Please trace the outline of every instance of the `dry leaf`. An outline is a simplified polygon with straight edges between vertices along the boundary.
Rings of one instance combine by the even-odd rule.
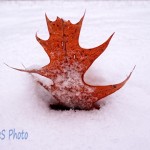
[[[58,17],[55,21],[50,21],[45,14],[48,29],[50,36],[48,40],[42,40],[36,35],[37,40],[42,46],[49,57],[50,63],[38,70],[35,69],[31,70],[27,70],[17,69],[17,70],[26,72],[31,73],[36,73],[41,75],[47,78],[50,78],[53,82],[53,86],[44,86],[40,81],[39,83],[50,92],[51,92],[57,101],[59,106],[64,106],[68,108],[79,109],[83,109],[87,110],[98,107],[94,104],[101,99],[115,92],[123,86],[127,81],[130,77],[132,72],[130,74],[124,81],[118,84],[113,85],[101,86],[93,86],[86,83],[83,78],[85,73],[95,60],[98,57],[102,54],[107,47],[113,35],[113,33],[108,39],[108,40],[101,45],[97,47],[89,49],[85,49],[80,47],[79,42],[79,37],[82,24],[84,17],[84,15],[78,23],[74,24],[73,25],[70,21],[66,21]]]

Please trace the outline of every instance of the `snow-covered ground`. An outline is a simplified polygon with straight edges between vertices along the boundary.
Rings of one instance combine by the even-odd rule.
[[[120,1],[84,2],[50,1],[41,2],[37,1],[35,2],[0,2],[0,149],[3,150],[58,150],[121,150],[150,150],[150,82],[149,78],[150,68],[150,1],[141,2],[118,2]],[[4,62],[12,66],[22,68],[22,63],[27,67],[34,65],[43,66],[49,62],[48,58],[46,54],[35,38],[35,34],[37,31],[40,38],[47,39],[48,35],[45,19],[45,11],[51,20],[55,20],[56,16],[71,20],[74,23],[78,21],[86,10],[86,15],[84,20],[80,37],[80,45],[83,47],[94,47],[102,43],[114,32],[116,32],[108,48],[94,63],[85,76],[86,82],[93,84],[103,85],[117,83],[123,80],[130,72],[135,64],[136,68],[127,84],[115,94],[105,98],[100,102],[101,110],[83,111],[57,111],[49,109],[49,103],[52,96],[35,83],[30,75],[13,70],[4,65]],[[28,133],[28,138],[25,140],[9,139],[8,134],[14,128],[16,133],[23,131]]]

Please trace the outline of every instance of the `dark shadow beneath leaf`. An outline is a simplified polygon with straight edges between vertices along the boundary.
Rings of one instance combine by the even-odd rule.
[[[51,104],[49,105],[50,109],[52,109],[58,111],[67,111],[72,110],[77,111],[75,110],[85,111],[89,111],[95,109],[99,110],[100,108],[100,106],[96,104],[94,106],[92,109],[86,109],[88,110],[84,109],[83,110],[79,108],[72,108],[65,106],[61,104]]]
[[[54,110],[59,111],[65,111],[68,110],[66,111],[72,110],[76,110],[74,111],[78,110],[82,110],[79,108],[70,108],[60,104],[50,104],[50,106],[49,107]]]

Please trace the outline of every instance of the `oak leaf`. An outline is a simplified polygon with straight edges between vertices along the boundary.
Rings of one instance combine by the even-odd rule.
[[[53,81],[53,85],[49,86],[45,86],[44,84],[39,81],[40,84],[49,91],[58,102],[58,106],[63,106],[67,108],[78,109],[83,109],[88,110],[93,108],[97,108],[96,102],[105,97],[115,92],[121,88],[127,81],[131,77],[132,71],[129,75],[125,80],[120,83],[111,85],[101,86],[95,86],[85,83],[84,78],[85,73],[92,64],[104,51],[107,47],[110,41],[114,34],[109,37],[106,42],[97,47],[93,48],[87,49],[80,47],[79,42],[79,37],[82,24],[84,17],[84,15],[77,24],[73,24],[69,21],[65,21],[65,20],[58,17],[55,21],[50,21],[45,14],[48,30],[50,36],[48,40],[43,40],[39,38],[36,33],[36,39],[41,45],[44,49],[50,59],[50,63],[40,69],[25,70],[19,69],[14,68],[14,69],[30,73],[36,73],[47,78],[49,78]]]

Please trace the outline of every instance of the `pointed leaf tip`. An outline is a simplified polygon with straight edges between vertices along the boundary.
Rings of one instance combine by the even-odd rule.
[[[84,19],[86,12],[86,8],[82,17]]]
[[[38,36],[36,31],[36,33],[35,36],[38,42],[41,40]]]
[[[45,18],[48,19],[46,12],[45,14]]]
[[[88,52],[87,50],[89,49],[85,49],[83,50],[87,51],[88,55],[90,56],[91,63],[92,65],[93,61],[95,61],[95,59],[101,55],[105,50],[109,44],[111,39],[112,39],[112,38],[114,34],[114,32],[104,43],[94,48],[90,48]]]
[[[47,24],[52,22],[48,17],[46,13],[45,12],[45,16]]]
[[[107,45],[108,47],[108,45],[115,33],[115,31],[107,40],[107,41],[102,44],[107,43],[109,43]]]
[[[80,22],[75,23],[77,24],[81,24],[79,25],[81,26],[85,16],[86,10],[83,15],[79,21]]]
[[[37,40],[39,43],[44,42],[44,40],[42,40],[42,39],[38,37],[37,32],[36,32],[35,36]]]
[[[127,78],[127,81],[129,79],[135,69],[136,65],[135,65]]]
[[[8,64],[4,63],[6,66],[12,69],[23,72],[32,73],[37,73],[37,71],[36,70],[32,70],[20,69],[13,67],[9,66]]]
[[[57,20],[61,19],[57,16],[56,20]]]
[[[110,37],[112,38],[114,36],[115,32],[113,32],[113,33]]]

